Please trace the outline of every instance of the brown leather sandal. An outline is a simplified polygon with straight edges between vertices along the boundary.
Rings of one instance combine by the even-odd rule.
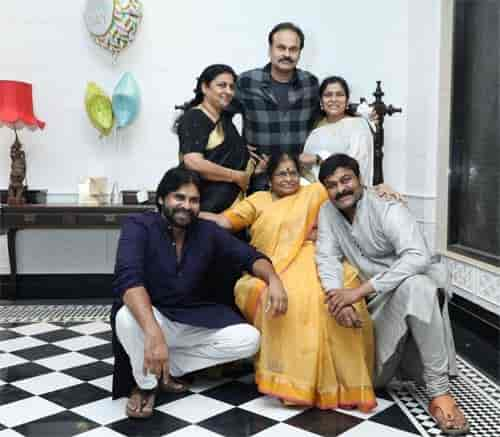
[[[153,413],[156,396],[156,388],[151,390],[144,390],[136,386],[132,390],[126,406],[126,413],[129,418],[144,419],[151,417]]]
[[[469,424],[464,414],[451,395],[442,395],[433,399],[429,405],[429,412],[436,422],[443,433],[449,435],[460,435],[467,434],[470,429]]]
[[[161,391],[168,393],[183,393],[188,391],[189,387],[189,383],[181,379],[170,376],[166,384],[162,377],[159,382],[159,386]]]

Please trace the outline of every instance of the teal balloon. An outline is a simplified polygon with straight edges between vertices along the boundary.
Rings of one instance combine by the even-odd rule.
[[[122,128],[132,123],[138,115],[140,104],[140,90],[136,81],[131,73],[124,73],[113,92],[112,99],[112,107],[117,127]]]

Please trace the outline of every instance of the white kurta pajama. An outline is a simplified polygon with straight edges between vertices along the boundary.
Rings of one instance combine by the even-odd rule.
[[[445,266],[433,261],[417,223],[403,203],[381,199],[374,193],[365,189],[362,197],[358,203],[354,220],[352,225],[331,202],[324,203],[319,215],[316,257],[319,275],[325,290],[342,288],[343,272],[341,261],[344,257],[359,270],[362,280],[371,282],[376,292],[369,302],[369,309],[375,325],[376,351],[375,384],[384,386],[398,370],[425,383],[430,396],[435,397],[448,391],[449,376],[457,374],[454,344],[448,312],[448,293],[441,312],[439,307],[437,288],[444,289],[449,293],[449,275]]]

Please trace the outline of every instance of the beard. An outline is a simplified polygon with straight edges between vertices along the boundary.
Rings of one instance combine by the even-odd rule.
[[[181,207],[177,207],[171,208],[164,205],[162,207],[162,214],[172,226],[185,229],[195,222],[197,218],[197,214],[190,210]]]

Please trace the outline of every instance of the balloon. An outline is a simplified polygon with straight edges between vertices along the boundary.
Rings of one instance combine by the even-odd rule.
[[[114,90],[112,98],[112,106],[115,119],[116,119],[117,127],[122,128],[132,123],[138,114],[140,103],[140,92],[138,84],[131,73],[124,73]]]
[[[142,5],[140,0],[87,0],[84,15],[85,20],[88,30],[98,45],[112,52],[114,57],[118,56],[121,52],[133,42],[142,19]]]
[[[85,102],[86,111],[93,126],[104,136],[109,135],[112,129],[113,123],[113,113],[111,100],[99,86],[93,82],[89,82],[86,89]]]

